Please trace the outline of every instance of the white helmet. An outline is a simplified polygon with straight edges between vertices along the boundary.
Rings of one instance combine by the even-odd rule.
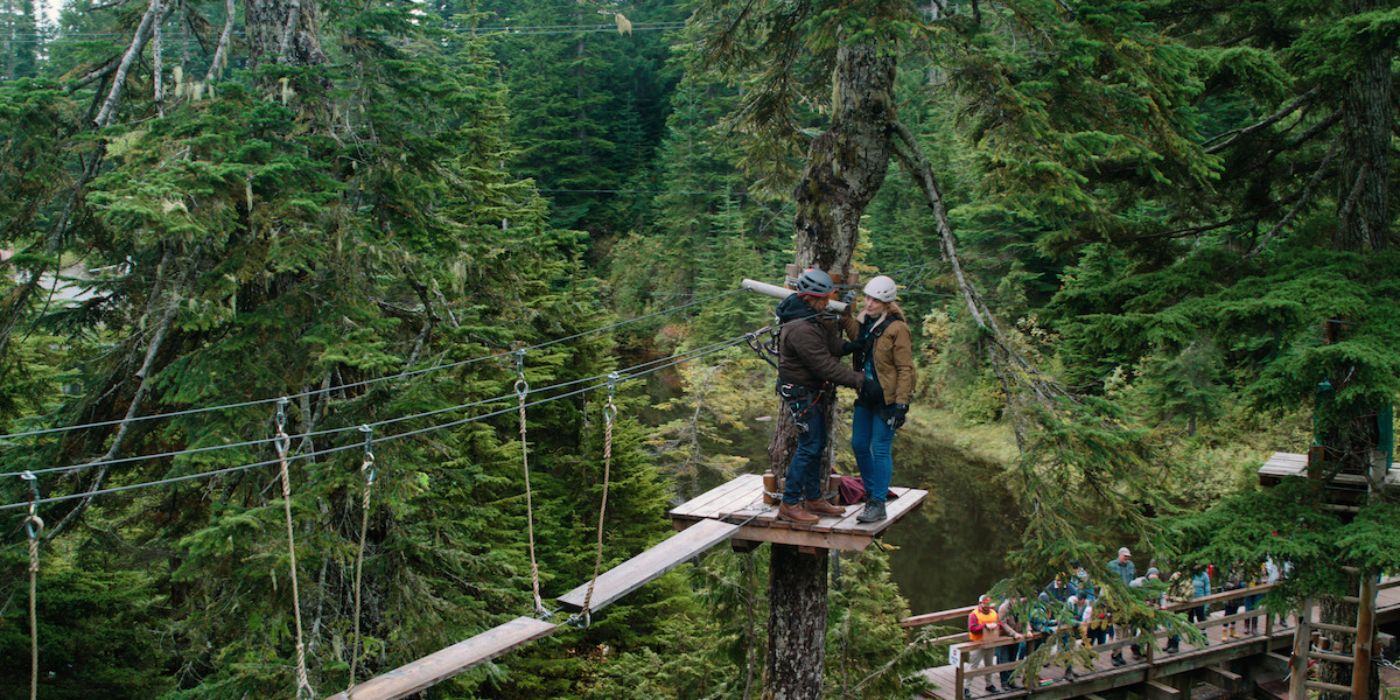
[[[897,294],[897,289],[895,281],[888,276],[880,275],[870,280],[864,287],[864,294],[868,296],[887,303],[895,301]]]

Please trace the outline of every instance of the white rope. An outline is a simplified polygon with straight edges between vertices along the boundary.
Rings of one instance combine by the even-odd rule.
[[[361,425],[360,430],[365,433],[364,456],[360,470],[365,479],[362,501],[362,515],[358,548],[354,571],[353,641],[351,647],[351,662],[346,694],[348,699],[353,700],[353,691],[360,654],[362,591],[362,567],[366,545],[372,488],[376,478],[375,458],[371,450],[373,439],[373,429],[367,425]]]
[[[609,378],[607,401],[603,409],[604,427],[603,462],[603,486],[597,524],[595,564],[592,577],[587,588],[580,613],[586,626],[591,624],[591,604],[597,581],[600,574],[603,555],[603,536],[610,482],[610,466],[612,455],[614,426],[617,410],[615,402],[616,386],[619,376],[614,372]]]
[[[28,609],[31,644],[31,669],[30,700],[37,700],[37,693],[39,673],[38,663],[37,592],[37,577],[40,565],[39,550],[44,523],[37,513],[37,506],[41,499],[39,491],[37,477],[31,473],[26,472],[22,478],[30,483],[31,493],[28,516],[23,520],[28,538],[29,564],[28,570],[29,584],[29,594]]]
[[[543,604],[540,590],[539,571],[536,555],[533,519],[532,491],[530,482],[529,453],[527,429],[526,398],[529,392],[529,386],[524,373],[524,364],[525,350],[521,349],[515,354],[518,379],[515,384],[518,399],[519,431],[522,454],[522,463],[527,511],[528,546],[534,607],[537,615],[543,617],[548,614]]]
[[[298,700],[314,698],[314,691],[310,685],[307,672],[302,620],[299,598],[298,571],[291,504],[291,494],[287,455],[291,440],[285,432],[286,408],[289,398],[283,397],[279,402],[276,417],[276,440],[274,444],[280,461],[280,472],[289,554],[289,562],[295,629],[296,677],[297,688],[295,693]]]

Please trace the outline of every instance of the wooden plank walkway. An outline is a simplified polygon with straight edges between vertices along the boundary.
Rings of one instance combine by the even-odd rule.
[[[532,641],[550,635],[558,629],[558,625],[529,617],[519,617],[480,634],[359,684],[353,688],[354,700],[394,700],[411,695]],[[348,700],[349,696],[345,691],[331,696],[329,700]]]
[[[812,524],[799,524],[777,519],[777,506],[764,504],[761,475],[745,474],[710,490],[671,510],[670,514],[676,527],[682,529],[692,527],[695,523],[713,520],[742,525],[741,529],[732,537],[736,540],[779,543],[810,547],[857,551],[862,550],[895,523],[921,506],[928,496],[927,491],[897,487],[890,489],[897,496],[887,501],[887,519],[874,523],[858,523],[856,517],[862,509],[862,505],[845,506],[841,516],[827,516]]]
[[[599,610],[648,582],[657,578],[679,565],[731,537],[740,529],[739,525],[716,520],[704,520],[598,576],[591,604],[592,611]],[[582,609],[588,585],[584,583],[557,599],[563,604],[576,609]]]
[[[1010,690],[1001,687],[1000,680],[991,675],[999,692],[986,692],[986,678],[968,679],[966,686],[972,698],[1017,698],[1031,696],[1048,700],[1083,696],[1110,689],[1136,685],[1152,678],[1163,678],[1177,673],[1211,667],[1232,660],[1290,646],[1297,619],[1290,615],[1287,626],[1275,626],[1270,638],[1263,635],[1266,626],[1261,618],[1258,635],[1244,635],[1244,621],[1235,624],[1240,638],[1224,640],[1220,637],[1225,627],[1217,622],[1221,615],[1218,611],[1212,618],[1217,624],[1204,631],[1210,644],[1198,647],[1182,640],[1179,654],[1168,654],[1159,648],[1153,652],[1151,663],[1146,658],[1134,660],[1125,652],[1126,666],[1113,667],[1108,653],[1097,653],[1093,669],[1076,666],[1074,678],[1066,680],[1063,666],[1046,666],[1041,669],[1035,687]],[[931,696],[945,700],[963,700],[956,697],[956,668],[952,664],[924,670],[922,674],[936,686]],[[1381,589],[1378,594],[1376,619],[1377,624],[1400,619],[1400,586]],[[949,619],[951,624],[963,626],[964,615]],[[918,618],[937,618],[942,613],[932,613]]]
[[[1277,483],[1283,479],[1292,477],[1307,478],[1307,455],[1297,453],[1275,452],[1257,471],[1260,480],[1267,485]],[[1342,485],[1364,488],[1366,479],[1358,474],[1338,474],[1333,481]],[[1400,463],[1393,463],[1386,475],[1385,481],[1388,486],[1400,486]]]

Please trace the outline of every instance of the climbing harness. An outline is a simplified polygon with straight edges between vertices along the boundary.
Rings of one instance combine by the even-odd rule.
[[[804,418],[814,407],[824,402],[834,387],[829,382],[825,382],[814,392],[804,385],[788,383],[778,385],[778,393],[792,416],[795,428],[800,433],[807,433],[808,427]]]
[[[30,700],[36,700],[38,682],[37,601],[37,577],[39,570],[39,551],[40,537],[44,528],[44,522],[37,514],[37,505],[41,498],[37,478],[31,471],[24,471],[20,477],[29,483],[31,491],[31,498],[27,517],[23,520],[28,538],[29,558],[29,604],[28,608],[31,643],[31,671]]]
[[[603,461],[604,465],[603,476],[603,486],[597,526],[595,564],[592,578],[585,593],[583,604],[580,612],[585,628],[591,624],[591,604],[593,595],[600,572],[602,563],[604,526],[610,482],[610,465],[612,453],[614,425],[617,411],[615,402],[616,386],[620,378],[616,371],[608,376],[608,392],[607,401],[603,409],[604,427]]]
[[[536,556],[533,520],[532,492],[530,483],[529,454],[527,430],[526,401],[530,389],[524,373],[525,350],[521,349],[514,352],[517,377],[514,387],[518,400],[519,426],[522,454],[522,461],[527,509],[527,528],[533,598],[536,615],[542,619],[548,616],[548,611],[544,607],[540,591],[539,571]]]
[[[274,446],[278,455],[288,543],[295,630],[297,700],[314,698],[315,694],[309,682],[306,664],[301,611],[299,601],[298,571],[291,504],[291,494],[287,455],[290,448],[291,439],[285,431],[286,415],[286,408],[290,400],[286,396],[278,400],[275,418],[275,435]]]
[[[373,437],[373,428],[368,425],[362,425],[358,428],[364,435],[364,451],[360,471],[365,481],[362,500],[362,513],[357,554],[354,571],[353,639],[351,647],[351,662],[346,695],[353,700],[353,690],[360,653],[362,594],[362,569],[366,544],[372,490],[376,477],[375,457],[372,451]]]

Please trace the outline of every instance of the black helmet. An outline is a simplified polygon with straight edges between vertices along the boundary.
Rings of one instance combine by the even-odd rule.
[[[830,275],[820,269],[810,268],[801,273],[795,284],[798,294],[821,297],[829,295],[834,289],[835,285]]]

